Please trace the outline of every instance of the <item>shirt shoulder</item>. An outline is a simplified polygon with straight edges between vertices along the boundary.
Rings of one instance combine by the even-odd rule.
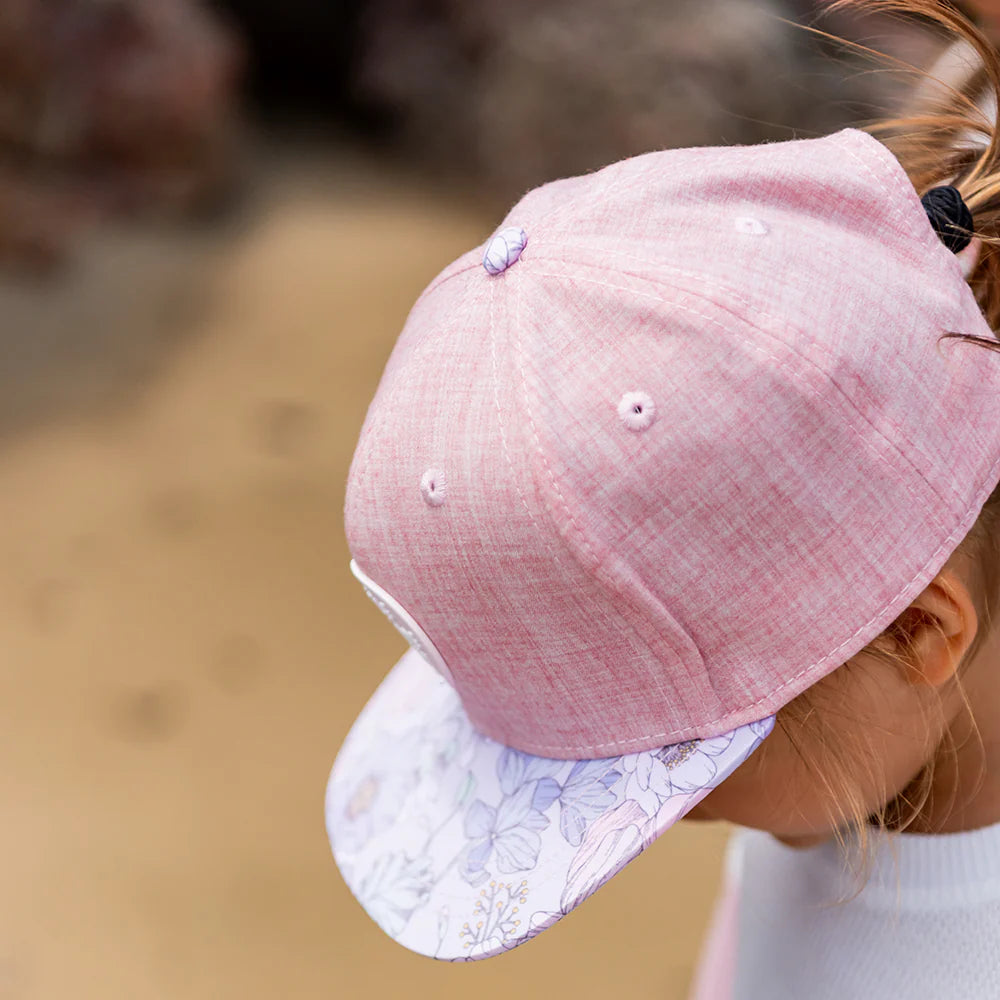
[[[777,996],[807,996],[814,1000],[837,1000],[858,995],[877,1000],[906,996],[911,1000],[958,1000],[987,995],[1000,975],[1000,824],[979,831],[940,835],[878,836],[872,877],[859,893],[834,841],[809,849],[790,849],[760,831],[740,830],[734,837],[733,855],[740,863],[733,1000],[761,1000]]]

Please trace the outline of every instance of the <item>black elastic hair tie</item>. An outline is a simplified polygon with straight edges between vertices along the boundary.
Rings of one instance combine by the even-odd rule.
[[[932,226],[945,246],[954,253],[958,253],[970,243],[974,224],[971,212],[957,189],[950,185],[932,188],[922,196],[921,201]]]

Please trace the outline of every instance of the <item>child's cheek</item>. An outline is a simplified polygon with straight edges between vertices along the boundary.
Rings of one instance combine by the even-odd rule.
[[[784,723],[781,718],[758,750],[690,813],[692,819],[719,819],[766,831],[788,842],[806,837],[817,843],[854,817],[852,806],[866,817],[897,796],[914,777],[942,738],[945,719],[930,711],[937,692],[902,682],[898,669],[867,657],[858,657],[847,670],[841,669],[824,678],[807,694],[809,711],[795,713]]]
[[[684,817],[695,820],[722,820],[770,832],[780,837],[795,838],[809,837],[818,842],[833,832],[834,825],[830,820],[828,794],[803,766],[801,758],[784,733],[777,727],[757,752]]]

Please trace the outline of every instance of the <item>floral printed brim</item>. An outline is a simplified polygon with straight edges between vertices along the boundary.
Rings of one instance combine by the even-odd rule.
[[[525,942],[566,915],[638,855],[746,759],[773,728],[773,716],[721,736],[616,757],[575,761],[536,757],[498,743],[473,729],[453,688],[412,648],[394,666],[356,720],[332,768],[326,795],[326,822],[335,859],[349,888],[367,912],[390,937],[411,950],[438,959],[456,961],[492,957]]]

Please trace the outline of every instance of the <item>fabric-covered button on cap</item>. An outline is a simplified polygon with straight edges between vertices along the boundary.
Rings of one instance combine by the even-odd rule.
[[[526,235],[523,229],[516,227],[509,227],[502,230],[491,238],[486,247],[483,258],[483,266],[489,274],[496,275],[504,271],[519,258],[526,244]]]

